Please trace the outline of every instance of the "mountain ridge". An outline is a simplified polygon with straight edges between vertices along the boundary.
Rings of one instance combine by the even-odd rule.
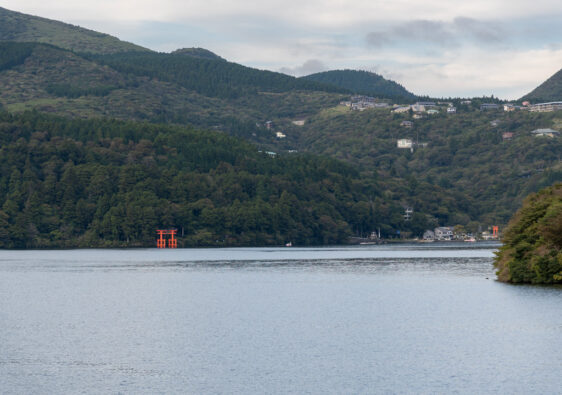
[[[151,51],[147,49],[132,43],[126,42],[110,35],[70,24],[54,20],[13,11],[0,7],[0,41],[31,42],[39,42],[53,45],[76,52],[95,53],[111,53],[133,51]]]

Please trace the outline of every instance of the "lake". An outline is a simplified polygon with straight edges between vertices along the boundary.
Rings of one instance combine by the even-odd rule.
[[[435,243],[317,248],[170,249],[30,251],[0,251],[0,394],[60,393],[230,393],[251,394],[274,393],[366,393],[561,394],[562,382],[562,291],[561,287],[514,286],[496,282],[492,262],[495,243]]]

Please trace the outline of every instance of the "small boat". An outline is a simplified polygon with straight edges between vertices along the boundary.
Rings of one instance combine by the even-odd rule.
[[[292,247],[292,242],[289,242],[285,244],[285,247]]]
[[[463,240],[466,242],[476,242],[476,239],[474,237],[470,237]]]

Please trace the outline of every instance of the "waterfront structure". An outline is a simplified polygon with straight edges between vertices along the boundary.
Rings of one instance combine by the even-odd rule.
[[[430,230],[426,230],[423,235],[423,240],[430,241],[436,240],[435,239],[435,234],[434,232]]]
[[[435,239],[441,241],[449,241],[453,239],[453,228],[451,227],[438,227],[434,229]]]
[[[158,230],[156,231],[158,235],[157,244],[157,248],[177,248],[177,239],[175,239],[175,234],[176,236],[177,230],[175,229],[166,229],[164,230]],[[170,236],[169,238],[165,238],[165,236]]]

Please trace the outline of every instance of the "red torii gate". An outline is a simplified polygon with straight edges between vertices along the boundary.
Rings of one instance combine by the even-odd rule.
[[[175,239],[175,234],[176,236],[177,230],[175,229],[168,229],[166,230],[158,230],[156,231],[159,237],[157,240],[157,248],[177,248],[177,239]],[[163,236],[167,236],[169,234],[170,238],[166,240]]]

